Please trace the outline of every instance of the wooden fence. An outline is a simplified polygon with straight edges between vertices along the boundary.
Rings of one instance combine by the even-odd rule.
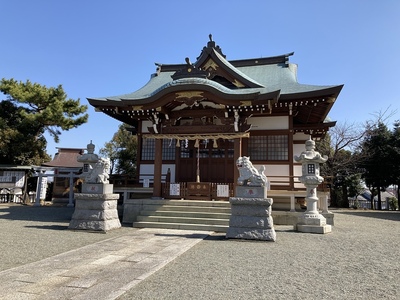
[[[229,197],[233,197],[234,193],[234,183],[228,183],[192,182],[182,182],[180,183],[162,183],[162,197],[168,199],[178,199],[201,200],[219,200],[217,201],[229,200]]]

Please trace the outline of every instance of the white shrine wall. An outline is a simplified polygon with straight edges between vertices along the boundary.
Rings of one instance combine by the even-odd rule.
[[[274,185],[283,185],[285,186],[289,184],[289,177],[290,173],[289,172],[289,165],[273,165],[267,164],[269,165],[264,165],[265,169],[264,173],[267,177],[269,182],[270,182]],[[254,165],[258,171],[262,165],[263,164],[254,164]]]
[[[142,184],[145,179],[149,179],[151,183],[153,183],[154,175],[154,164],[142,164],[140,165],[139,176],[139,182]],[[170,177],[171,182],[175,182],[175,164],[163,164],[162,167],[162,172],[161,170],[162,176],[167,174],[169,167],[171,174],[171,179]],[[162,182],[165,182],[165,176],[163,176],[162,180]]]
[[[293,140],[296,141],[304,141],[304,142],[309,139],[310,135],[308,135],[303,133],[297,132],[299,133],[295,133],[293,136]]]
[[[286,116],[275,116],[273,117],[252,117],[248,119],[247,123],[252,125],[251,131],[252,130],[285,130],[289,129],[289,118]]]
[[[152,122],[150,121],[142,121],[142,133],[149,133],[148,127],[152,127]]]

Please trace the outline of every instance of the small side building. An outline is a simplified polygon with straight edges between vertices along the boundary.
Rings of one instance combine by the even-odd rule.
[[[83,154],[85,149],[83,148],[61,148],[57,147],[58,151],[55,155],[52,161],[42,164],[42,166],[47,167],[54,167],[54,181],[52,191],[52,203],[68,203],[70,196],[71,184],[73,188],[73,192],[78,192],[82,180],[79,178],[79,174],[82,172],[83,164],[77,161],[77,157]],[[71,182],[71,176],[72,178],[72,185]]]
[[[33,168],[30,166],[4,165],[0,165],[0,202],[7,202],[26,203],[30,201],[27,194],[27,173]]]

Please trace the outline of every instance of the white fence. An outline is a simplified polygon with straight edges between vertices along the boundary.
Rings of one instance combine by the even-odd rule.
[[[367,200],[357,200],[349,199],[349,208],[372,209],[371,208],[371,201]],[[387,199],[382,199],[381,203],[382,205],[382,210],[389,210],[389,200]],[[378,206],[378,201],[376,200],[374,200],[374,208],[376,209]]]

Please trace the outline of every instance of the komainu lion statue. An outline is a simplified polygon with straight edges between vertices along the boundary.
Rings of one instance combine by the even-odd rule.
[[[250,157],[243,156],[238,158],[236,162],[236,165],[239,171],[239,177],[237,181],[237,185],[252,186],[264,186],[268,187],[268,182],[267,178],[264,174],[265,167],[263,166],[258,170],[254,167],[250,160]]]
[[[88,173],[85,177],[85,182],[88,183],[109,183],[108,178],[109,180],[109,176],[108,174],[110,166],[110,162],[109,158],[99,158],[98,162],[95,163],[93,167],[91,165]]]

